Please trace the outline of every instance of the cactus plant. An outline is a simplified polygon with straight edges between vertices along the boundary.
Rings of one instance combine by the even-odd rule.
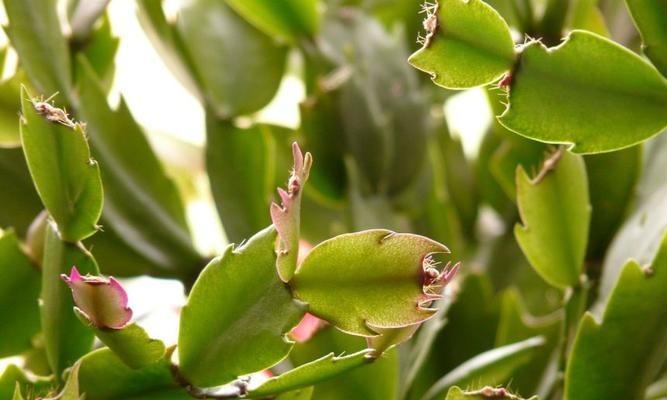
[[[163,62],[203,109],[207,142],[201,146],[201,166],[184,167],[176,181],[171,154],[158,151],[122,96],[116,107],[110,104],[116,53],[125,38],[116,38],[106,1],[5,0],[7,45],[0,53],[5,81],[0,83],[0,362],[0,399],[120,400],[145,399],[449,400],[468,399],[658,399],[667,397],[667,181],[665,175],[667,112],[665,5],[664,0],[485,0],[394,1],[322,0],[192,0],[172,7],[161,0],[136,0],[136,17]],[[143,299],[125,288],[145,276],[179,282],[185,295],[172,336],[150,329],[133,307]],[[453,90],[483,92],[494,116],[477,149],[465,150],[442,106],[455,101]],[[189,219],[183,181],[206,180],[227,241],[218,255],[203,252],[194,241],[201,228]],[[280,126],[257,117],[276,95],[286,75],[301,81],[305,91],[297,127]],[[12,50],[19,58],[15,69],[6,59]]]

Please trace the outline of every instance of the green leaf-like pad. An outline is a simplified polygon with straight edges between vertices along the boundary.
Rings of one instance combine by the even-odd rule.
[[[336,376],[370,362],[373,358],[368,355],[373,352],[371,349],[365,349],[350,355],[338,357],[331,353],[321,358],[298,367],[285,373],[270,379],[249,393],[248,398],[260,398],[271,395],[285,392],[310,385]]]
[[[176,27],[190,57],[193,75],[199,78],[201,96],[218,117],[225,119],[254,112],[262,108],[271,101],[277,90],[283,76],[287,52],[287,47],[278,45],[271,37],[265,35],[243,19],[221,0],[200,0],[189,2],[181,9],[176,23]]]
[[[95,331],[96,336],[105,344],[128,366],[135,369],[141,368],[157,361],[163,357],[165,353],[165,347],[162,341],[150,338],[144,329],[135,323],[132,323],[120,329],[114,329],[96,328],[84,313],[80,312],[78,308],[74,308],[77,317],[86,325]]]
[[[539,183],[530,179],[522,167],[517,170],[517,200],[523,226],[516,224],[514,232],[518,243],[533,267],[549,284],[562,288],[578,284],[583,264],[587,241],[590,217],[590,210],[586,172],[583,160],[580,156],[574,155],[561,149],[563,153],[554,170],[545,173]],[[544,164],[542,172],[545,172],[549,161],[553,160],[553,156]]]
[[[429,288],[425,267],[429,254],[450,252],[445,246],[430,239],[418,235],[397,233],[378,229],[337,236],[318,245],[310,252],[296,273],[290,284],[296,296],[309,304],[309,311],[330,322],[338,328],[352,334],[367,336],[377,335],[373,328],[397,328],[421,322],[433,315],[435,311],[424,306],[436,297],[434,288]]]
[[[103,194],[99,168],[96,161],[91,158],[90,151],[83,128],[80,124],[74,123],[72,127],[47,120],[47,113],[41,114],[36,109],[36,100],[29,100],[29,95],[24,88],[21,92],[22,113],[21,124],[21,139],[28,166],[38,193],[43,203],[57,224],[60,234],[65,241],[75,242],[83,239],[97,232],[97,223],[102,212]]]
[[[284,337],[300,320],[304,313],[304,307],[295,302],[286,286],[280,281],[275,268],[276,257],[275,252],[276,231],[271,227],[260,232],[239,248],[230,245],[221,257],[216,258],[204,269],[196,282],[182,311],[180,323],[179,344],[180,370],[192,384],[203,387],[217,386],[231,381],[239,376],[269,368],[283,359],[294,345]]]
[[[432,8],[427,7],[427,17],[423,24],[427,31],[423,47],[409,58],[409,62],[417,68],[432,75],[433,81],[440,86],[451,89],[463,89],[487,84],[497,79],[504,73],[511,69],[515,57],[514,45],[509,28],[504,20],[491,6],[480,0],[442,0]]]
[[[573,31],[561,45],[549,49],[538,42],[533,42],[524,47],[514,73],[509,91],[509,108],[498,118],[505,127],[524,136],[547,143],[570,143],[574,145],[572,151],[578,153],[595,153],[611,151],[627,147],[645,140],[661,131],[667,124],[667,82],[653,66],[627,49],[599,35],[584,31]]]
[[[607,304],[599,323],[590,312],[584,316],[579,327],[566,370],[565,389],[567,398],[580,400],[605,399],[614,400],[643,398],[644,391],[656,376],[667,355],[667,235],[665,235],[659,250],[650,267],[642,267],[634,261],[627,262]]]

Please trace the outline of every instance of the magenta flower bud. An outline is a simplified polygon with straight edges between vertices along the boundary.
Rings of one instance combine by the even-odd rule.
[[[121,329],[125,327],[132,317],[132,311],[128,306],[128,299],[127,294],[118,281],[112,277],[90,276],[91,275],[81,276],[77,268],[73,265],[69,277],[65,274],[61,274],[61,278],[66,282],[72,291],[73,299],[76,306],[91,322],[96,327],[102,329]]]

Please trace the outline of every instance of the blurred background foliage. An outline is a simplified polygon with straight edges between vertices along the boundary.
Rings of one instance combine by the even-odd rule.
[[[268,208],[291,165],[290,142],[297,140],[316,160],[303,198],[302,237],[313,245],[336,234],[371,228],[420,233],[446,244],[465,267],[443,302],[445,311],[426,323],[414,340],[392,352],[376,364],[316,386],[316,399],[419,399],[442,376],[478,354],[541,334],[546,339],[540,349],[501,369],[456,383],[471,386],[506,384],[523,395],[549,395],[557,376],[553,366],[563,321],[562,292],[546,284],[530,266],[513,237],[513,226],[519,219],[516,203],[515,171],[518,165],[534,174],[549,149],[547,145],[524,138],[505,129],[490,116],[502,113],[502,93],[491,86],[456,94],[438,87],[406,63],[423,28],[419,2],[412,0],[293,0],[277,2],[198,0],[66,0],[25,2],[5,1],[7,40],[0,55],[3,79],[0,88],[0,227],[16,232],[4,241],[20,241],[34,262],[41,203],[34,188],[20,146],[17,118],[21,84],[46,97],[59,91],[56,101],[71,110],[75,118],[86,122],[93,156],[100,163],[105,192],[102,231],[83,243],[92,250],[102,273],[129,278],[143,275],[179,280],[188,288],[206,262],[229,242],[240,242],[270,224]],[[585,156],[592,213],[586,270],[596,292],[605,260],[619,269],[628,254],[636,254],[625,239],[609,250],[625,219],[634,213],[653,222],[656,230],[664,228],[667,140],[663,134],[643,144],[613,153]],[[561,29],[553,33],[541,19],[551,0],[488,0],[510,24],[517,43],[528,35],[554,45],[568,28],[589,28],[639,52],[640,40],[622,0],[572,0]],[[0,328],[0,357],[22,355],[26,368],[40,375],[48,372],[40,344],[36,289],[20,290],[35,307],[25,311],[19,331],[5,320]],[[289,360],[297,365],[333,350],[350,353],[363,347],[363,341],[326,327],[312,341],[297,345]],[[12,307],[18,300],[0,299],[0,307]],[[138,298],[151,297],[149,289],[137,289]],[[585,18],[573,18],[578,9]]]

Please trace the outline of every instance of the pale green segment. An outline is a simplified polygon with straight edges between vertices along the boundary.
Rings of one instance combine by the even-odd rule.
[[[101,329],[94,327],[89,319],[78,308],[74,308],[74,312],[85,325],[94,330],[96,336],[115,353],[118,358],[131,368],[138,369],[154,363],[163,357],[165,353],[165,346],[163,342],[159,340],[150,338],[144,329],[135,323],[130,324],[121,329]]]
[[[455,386],[450,389],[447,394],[444,400],[487,400],[491,398],[498,398],[496,397],[490,397],[480,392],[484,390],[470,391],[465,391]],[[512,395],[510,390],[508,395],[503,397],[503,399],[510,400],[524,400],[520,396]],[[533,396],[527,400],[539,400],[538,396]]]
[[[290,283],[296,296],[309,304],[309,311],[345,332],[365,336],[375,336],[374,327],[384,328],[401,327],[421,322],[433,315],[435,310],[421,308],[420,304],[428,299],[423,290],[423,259],[427,254],[449,252],[444,245],[422,236],[411,234],[395,233],[387,230],[377,229],[341,235],[321,243],[310,252]]]
[[[185,44],[195,72],[199,78],[204,99],[219,118],[227,119],[257,111],[269,103],[275,94],[281,81],[286,61],[287,47],[279,45],[270,37],[265,35],[247,22],[232,10],[221,0],[199,0],[188,4],[180,12],[176,27]]]
[[[435,383],[422,398],[422,400],[437,400],[452,386],[470,387],[481,382],[491,385],[503,384],[510,380],[513,372],[519,367],[530,361],[541,349],[545,342],[544,338],[538,336],[519,342],[496,348],[480,354],[465,362],[444,376]]]
[[[246,19],[269,36],[293,42],[303,36],[314,36],[318,31],[320,20],[318,9],[318,0],[287,0],[277,1],[255,0],[226,0],[227,3]]]
[[[305,307],[295,302],[288,288],[280,281],[275,268],[275,247],[276,233],[272,226],[258,233],[242,246],[236,249],[231,244],[221,257],[215,258],[202,272],[195,284],[181,313],[179,341],[180,370],[192,384],[203,387],[217,386],[232,381],[239,376],[269,368],[283,359],[289,352],[293,344],[283,336],[297,325],[304,313]]]
[[[92,235],[97,231],[97,223],[101,215],[103,204],[103,191],[99,168],[96,162],[91,159],[90,151],[83,129],[77,124],[74,129],[48,120],[43,115],[38,114],[30,100],[30,95],[24,88],[21,92],[22,115],[20,127],[23,149],[31,175],[37,191],[44,205],[58,225],[58,229],[63,239],[70,242],[76,242]]]
[[[517,224],[514,231],[518,243],[532,266],[541,277],[551,285],[561,288],[577,284],[582,270],[587,242],[590,218],[590,209],[586,171],[582,157],[563,150],[563,155],[556,165],[555,170],[549,171],[541,182],[533,183],[523,168],[517,169],[517,201],[523,225]]]
[[[267,381],[255,389],[250,391],[247,398],[261,398],[293,390],[299,388],[308,386],[334,377],[373,361],[369,356],[372,350],[366,349],[347,356],[336,357],[331,353],[321,358],[301,366],[275,377],[271,378]]]
[[[133,369],[124,364],[109,348],[102,348],[89,353],[82,357],[79,375],[80,391],[86,394],[86,399],[97,400],[182,400],[192,399],[183,388],[179,387],[174,381],[170,369],[170,364],[167,359],[170,353],[163,359],[139,369]]]
[[[45,349],[49,365],[57,377],[64,370],[72,365],[83,355],[91,350],[94,338],[94,334],[79,322],[73,311],[74,305],[71,290],[60,278],[60,274],[69,274],[72,266],[76,266],[82,275],[88,274],[99,275],[98,268],[91,254],[84,249],[82,245],[75,245],[61,241],[53,223],[48,223],[46,230],[44,252],[42,267],[41,318]]]
[[[30,263],[29,259],[22,251],[16,235],[13,231],[2,232],[0,229],[0,273],[2,277],[0,281],[0,315],[2,315],[2,322],[0,326],[0,358],[18,354],[31,348],[33,336],[38,333],[40,329],[38,301],[41,277],[38,268]]]
[[[667,77],[667,3],[663,0],[626,0],[626,4],[641,35],[643,44],[643,51],[663,75]]]
[[[67,96],[71,88],[71,73],[69,45],[61,30],[54,0],[4,0],[3,3],[10,23],[4,28],[10,40],[12,47],[16,50],[21,61],[21,68],[25,70],[31,81],[36,84],[38,90],[49,96],[58,91]]]
[[[515,58],[514,45],[508,25],[492,7],[480,0],[444,0],[439,2],[438,15],[438,26],[430,41],[428,37],[424,46],[409,58],[409,62],[415,67],[432,75],[433,81],[440,86],[451,89],[462,89],[484,85],[494,81],[511,68]]]
[[[600,323],[589,313],[584,316],[580,324],[566,370],[565,388],[566,398],[572,400],[605,399],[614,400],[643,398],[646,387],[651,383],[667,356],[667,235],[664,235],[659,251],[649,269],[631,261],[626,264],[604,310]]]
[[[570,143],[574,145],[572,152],[586,154],[617,150],[641,142],[658,133],[667,125],[667,82],[653,66],[627,49],[599,35],[584,31],[573,31],[561,45],[548,49],[538,42],[533,42],[525,47],[516,66],[509,93],[509,106],[498,120],[507,128],[524,136],[547,143]]]

